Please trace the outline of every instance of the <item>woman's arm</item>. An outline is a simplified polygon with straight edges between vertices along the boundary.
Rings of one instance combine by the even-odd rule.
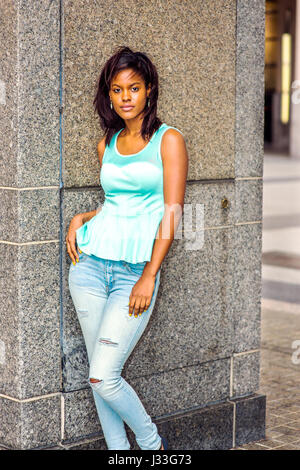
[[[88,212],[77,214],[81,217],[82,223],[83,224],[87,222],[92,218],[99,212],[101,211],[101,207],[100,209],[98,209]]]
[[[170,248],[183,213],[185,191],[188,168],[188,156],[184,138],[182,134],[174,129],[168,129],[163,136],[161,144],[161,153],[163,164],[164,198],[165,208],[165,212],[159,227],[157,238],[155,239],[152,254],[151,261],[147,262],[142,275],[155,277],[162,263]]]

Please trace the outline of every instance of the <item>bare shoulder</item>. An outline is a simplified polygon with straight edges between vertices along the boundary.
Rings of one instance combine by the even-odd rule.
[[[99,142],[97,145],[98,156],[99,158],[100,166],[102,166],[102,161],[105,149],[105,135]]]
[[[180,158],[187,157],[186,147],[185,140],[183,135],[180,131],[173,128],[168,128],[164,133],[162,137],[161,146],[161,152],[162,160],[165,161],[173,157],[174,158],[181,156]]]

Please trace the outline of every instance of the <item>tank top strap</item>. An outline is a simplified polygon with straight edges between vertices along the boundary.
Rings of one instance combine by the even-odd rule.
[[[169,129],[174,129],[178,131],[183,135],[183,134],[180,130],[173,126],[170,126],[164,123],[160,126],[160,127],[157,132],[157,135],[155,139],[156,144],[157,148],[157,154],[160,161],[162,160],[161,153],[161,144],[162,138],[165,132]]]
[[[117,136],[122,129],[119,129],[121,130],[115,132],[112,137],[110,141],[109,145],[105,145],[105,149],[102,161],[104,164],[104,162],[108,162],[112,159],[113,159],[115,153],[114,151],[115,145],[115,141],[117,137]]]
[[[169,129],[174,129],[178,131],[183,135],[183,134],[180,130],[173,126],[170,126],[165,123],[163,123],[158,130],[157,133],[156,139],[160,141],[161,141],[163,134]]]
[[[121,130],[115,132],[112,137],[108,148],[111,150],[114,150],[116,138],[123,128],[119,129]]]

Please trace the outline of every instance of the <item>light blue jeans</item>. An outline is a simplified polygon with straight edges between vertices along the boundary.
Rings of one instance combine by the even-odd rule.
[[[131,428],[135,435],[137,443],[142,450],[158,450],[161,446],[161,440],[156,426],[149,416],[135,391],[120,375],[126,361],[143,333],[152,313],[156,299],[160,281],[160,269],[156,275],[155,286],[149,308],[137,317],[129,315],[129,298],[132,288],[142,274],[146,261],[135,264],[124,261],[109,260],[82,253],[79,256],[79,261],[75,266],[71,263],[69,271],[69,288],[84,338],[90,367],[89,374],[89,384],[91,386],[101,426],[108,449],[129,450],[130,446],[125,430],[124,421]],[[90,379],[96,379],[100,381],[92,383]]]

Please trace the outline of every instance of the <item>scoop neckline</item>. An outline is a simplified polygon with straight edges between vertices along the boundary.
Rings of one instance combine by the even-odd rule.
[[[122,154],[118,151],[117,146],[117,141],[119,133],[125,128],[122,128],[117,132],[114,143],[114,149],[117,154],[122,157],[127,158],[125,157],[130,157],[138,155],[141,153],[149,146],[156,134],[161,128],[164,124],[163,122],[160,127],[155,131],[149,141],[144,148],[139,151],[139,152],[131,154]]]

